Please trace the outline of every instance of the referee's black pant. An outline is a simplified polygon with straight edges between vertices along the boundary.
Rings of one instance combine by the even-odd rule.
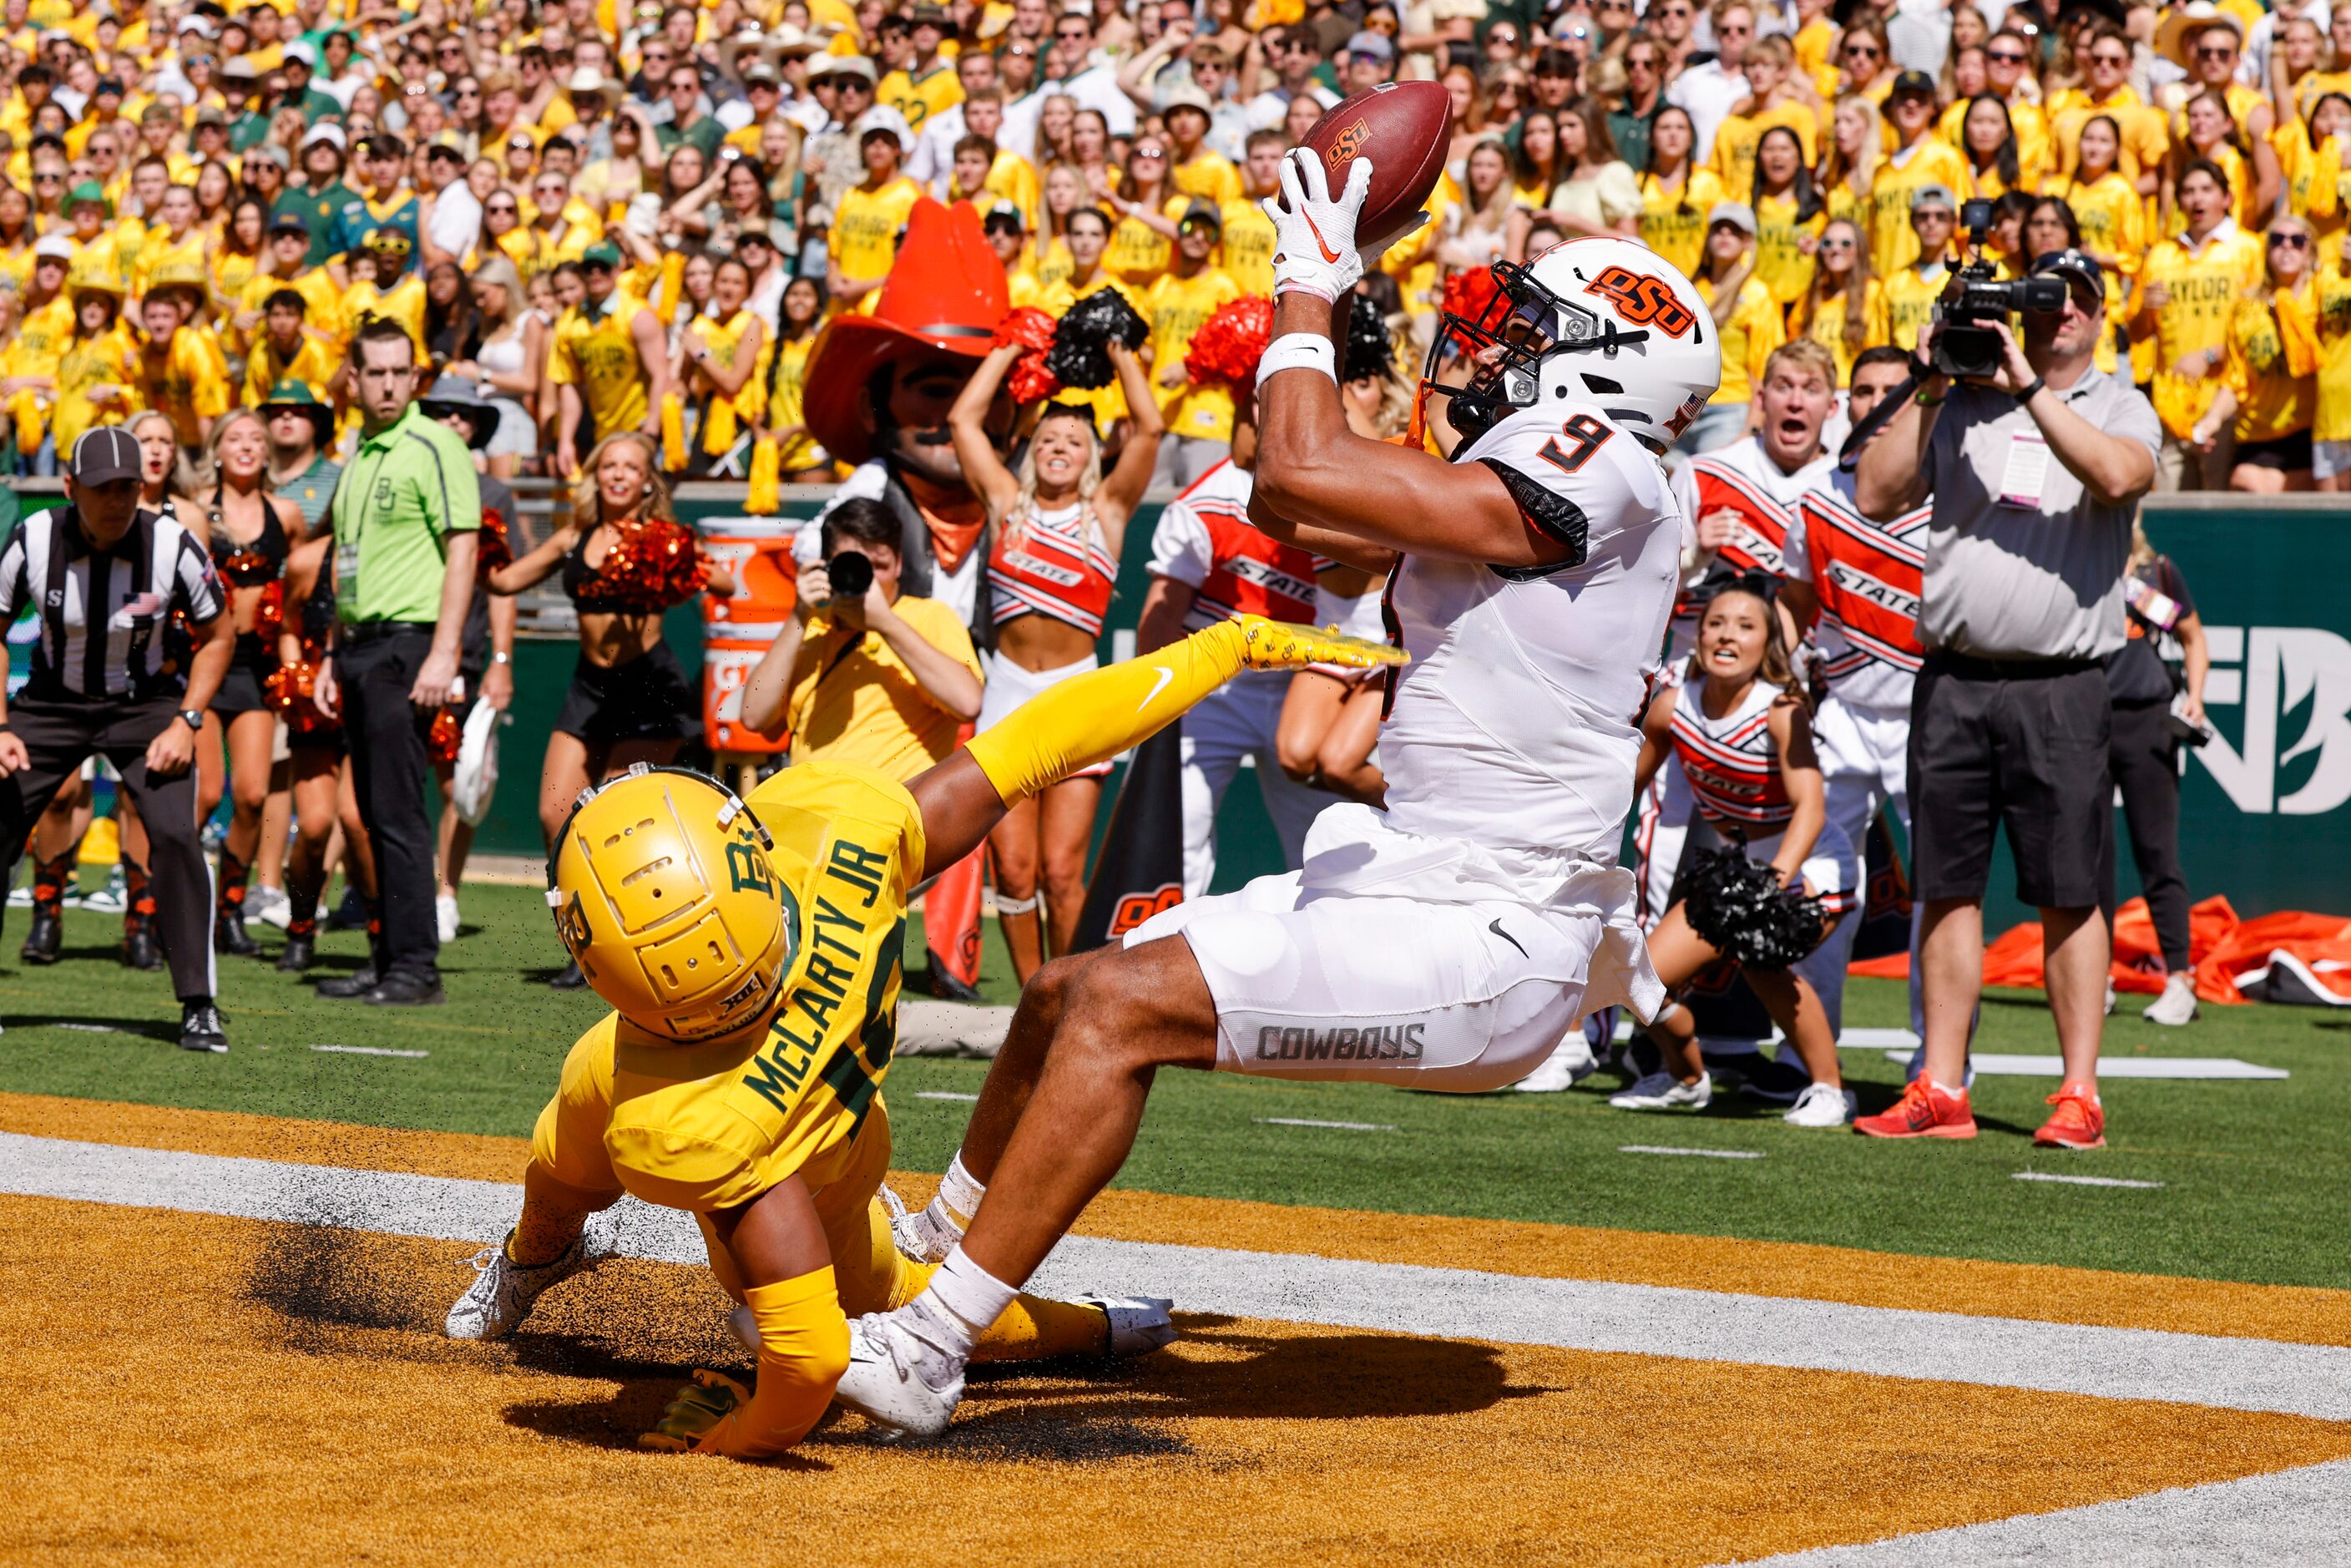
[[[346,628],[334,661],[338,697],[351,758],[356,805],[376,855],[381,940],[375,956],[379,977],[398,972],[437,980],[435,834],[425,803],[430,768],[427,737],[434,713],[413,707],[409,694],[431,650],[431,629],[408,623],[364,623]]]
[[[178,722],[179,698],[47,698],[36,696],[29,689],[9,703],[10,727],[27,749],[29,765],[0,781],[0,840],[12,860],[60,788],[92,754],[104,756],[114,768],[147,830],[157,933],[167,956],[176,995],[183,1003],[211,998],[215,991],[213,936],[214,896],[210,868],[201,849],[193,765],[171,778],[152,774],[144,759],[148,745],[169,726]]]

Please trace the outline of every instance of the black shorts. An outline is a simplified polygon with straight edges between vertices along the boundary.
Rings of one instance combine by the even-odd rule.
[[[578,665],[553,727],[556,732],[571,735],[594,747],[630,741],[687,741],[701,737],[701,697],[665,643],[658,643],[644,656],[611,668],[594,667],[582,659]]]
[[[266,682],[277,669],[280,663],[258,633],[237,633],[231,663],[210,707],[225,724],[246,713],[269,710]]]
[[[2313,432],[2304,430],[2284,436],[2262,442],[2239,442],[2233,448],[2232,464],[2257,466],[2282,472],[2306,472],[2314,466]]]
[[[2016,873],[2018,895],[2026,904],[2060,909],[2086,908],[2101,902],[2101,854],[2114,829],[2109,754],[2112,709],[2106,674],[2098,661],[2060,665],[2000,667],[1930,652],[1914,686],[1908,762],[1908,790],[1913,821],[1914,895],[1924,900],[1980,900],[1986,890],[1995,830],[2005,828]]]

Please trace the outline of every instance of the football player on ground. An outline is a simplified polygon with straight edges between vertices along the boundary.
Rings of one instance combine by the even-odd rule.
[[[551,850],[549,901],[564,941],[591,987],[617,1010],[580,1040],[535,1130],[520,1219],[447,1316],[452,1337],[481,1340],[513,1333],[546,1288],[612,1252],[613,1228],[588,1221],[628,1194],[696,1216],[718,1283],[739,1303],[737,1333],[759,1355],[754,1389],[705,1371],[671,1406],[645,1446],[761,1458],[799,1442],[823,1413],[849,1354],[848,1312],[881,1312],[912,1299],[931,1270],[900,1259],[878,1198],[891,1148],[880,1087],[894,1045],[906,904],[913,889],[977,849],[1011,804],[1141,742],[1243,670],[1396,664],[1403,655],[1384,646],[1243,616],[1138,659],[1062,682],[904,787],[877,770],[841,762],[807,763],[774,776],[743,802],[709,778],[680,768],[638,769],[580,800]],[[1165,1301],[1096,1300],[1070,1303],[1007,1296],[1010,1310],[967,1353],[1006,1357],[1147,1351],[1172,1338]]]
[[[907,1225],[907,1242],[944,1262],[908,1306],[858,1321],[837,1397],[889,1431],[930,1437],[948,1425],[974,1346],[1129,1152],[1155,1071],[1165,1066],[1483,1092],[1522,1078],[1585,1013],[1621,1001],[1646,1021],[1664,1000],[1642,943],[1632,874],[1614,862],[1634,790],[1637,718],[1674,598],[1684,524],[1660,457],[1718,389],[1720,361],[1704,300],[1688,280],[1638,243],[1603,237],[1562,244],[1527,266],[1498,266],[1499,294],[1483,319],[1445,319],[1424,392],[1446,391],[1451,424],[1470,434],[1450,461],[1352,434],[1340,397],[1334,314],[1364,269],[1353,236],[1370,174],[1360,157],[1335,197],[1311,152],[1288,157],[1278,204],[1276,335],[1259,367],[1262,434],[1251,516],[1272,537],[1391,577],[1389,604],[1413,663],[1396,674],[1380,748],[1387,809],[1335,804],[1316,819],[1302,870],[1165,911],[1107,950],[1055,960],[1031,978],[938,1200]],[[1468,385],[1438,386],[1436,361],[1456,342],[1475,357]]]

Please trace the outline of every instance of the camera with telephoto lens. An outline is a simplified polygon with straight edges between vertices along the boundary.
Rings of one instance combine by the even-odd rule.
[[[864,601],[875,579],[871,558],[858,551],[844,549],[832,556],[825,565],[832,599],[859,602]]]
[[[1995,265],[1980,255],[1992,220],[1993,203],[1979,199],[1963,203],[1961,219],[1977,259],[1959,268],[1959,292],[1937,306],[1934,319],[1942,325],[1931,355],[1934,371],[1953,378],[1987,379],[1998,373],[2004,361],[2004,350],[1994,326],[2022,311],[2052,312],[2062,310],[2066,300],[2066,283],[2054,276],[1999,280]]]

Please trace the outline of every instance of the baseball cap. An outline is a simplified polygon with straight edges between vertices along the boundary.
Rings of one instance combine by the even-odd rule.
[[[2079,280],[2086,284],[2100,298],[2104,298],[2103,272],[2095,259],[2079,249],[2070,247],[2064,250],[2043,254],[2033,260],[2030,271],[2032,276],[2055,276],[2070,280]]]
[[[1927,207],[1938,207],[1956,212],[1957,202],[1953,192],[1946,185],[1930,183],[1918,187],[1913,192],[1908,205],[1913,213]]]
[[[1196,223],[1202,223],[1221,235],[1221,214],[1216,204],[1203,198],[1194,197],[1186,205],[1178,220],[1179,228]]]
[[[136,480],[141,474],[141,455],[139,443],[120,425],[97,426],[84,434],[74,445],[70,461],[70,476],[77,485],[100,485],[127,478]]]
[[[198,108],[193,123],[198,126],[214,125],[225,127],[228,123],[228,118],[225,110],[218,106],[207,104]]]
[[[903,150],[910,140],[904,120],[897,110],[890,106],[877,104],[860,117],[854,127],[861,146],[866,139],[877,134],[889,134]]]
[[[319,62],[316,47],[307,41],[298,39],[282,49],[283,63],[289,65],[298,63],[308,69],[314,69]]]
[[[824,57],[823,63],[810,73],[812,80],[842,76],[855,76],[871,85],[878,82],[878,76],[872,59],[861,56]]]
[[[33,247],[33,254],[37,261],[43,259],[56,259],[70,264],[74,256],[74,245],[63,234],[54,234],[41,238]]]
[[[1167,97],[1162,111],[1164,117],[1171,116],[1179,109],[1194,110],[1206,118],[1213,119],[1213,105],[1206,93],[1196,86],[1187,84],[1172,91]]]
[[[225,80],[257,81],[260,78],[256,67],[249,60],[240,56],[231,59],[222,66],[219,75]]]
[[[1907,70],[1898,74],[1888,96],[1913,94],[1933,99],[1938,96],[1938,88],[1934,78],[1922,71]]]
[[[1025,216],[1018,204],[1008,200],[999,199],[992,204],[983,217],[983,229],[1008,224],[1012,233],[1025,233],[1027,229]]]
[[[1393,60],[1395,53],[1393,45],[1384,34],[1366,30],[1354,33],[1347,41],[1344,52],[1351,57],[1359,54],[1368,55],[1382,61]]]
[[[111,76],[103,76],[98,79],[92,90],[92,97],[110,93],[120,98],[125,94],[125,87],[120,78]]]
[[[744,229],[737,237],[736,245],[738,254],[743,246],[756,245],[773,250],[779,248],[772,235],[765,228],[756,226]]]
[[[307,237],[308,233],[308,225],[299,214],[289,210],[272,215],[266,226],[266,234],[272,236],[282,234],[298,234]]]
[[[608,242],[600,242],[586,248],[580,256],[581,267],[601,267],[609,269],[617,269],[621,264],[621,255],[617,246]]]
[[[1728,223],[1751,236],[1758,235],[1758,223],[1752,208],[1749,204],[1725,201],[1718,203],[1708,211],[1707,225],[1709,230],[1717,225]]]
[[[300,144],[302,150],[306,151],[313,145],[322,142],[330,144],[340,150],[347,150],[348,144],[346,136],[340,126],[329,122],[321,122],[312,127],[305,135]]]
[[[111,206],[101,185],[95,182],[86,181],[73,186],[68,192],[64,205],[68,212],[77,205],[87,204],[96,204],[111,214]]]

